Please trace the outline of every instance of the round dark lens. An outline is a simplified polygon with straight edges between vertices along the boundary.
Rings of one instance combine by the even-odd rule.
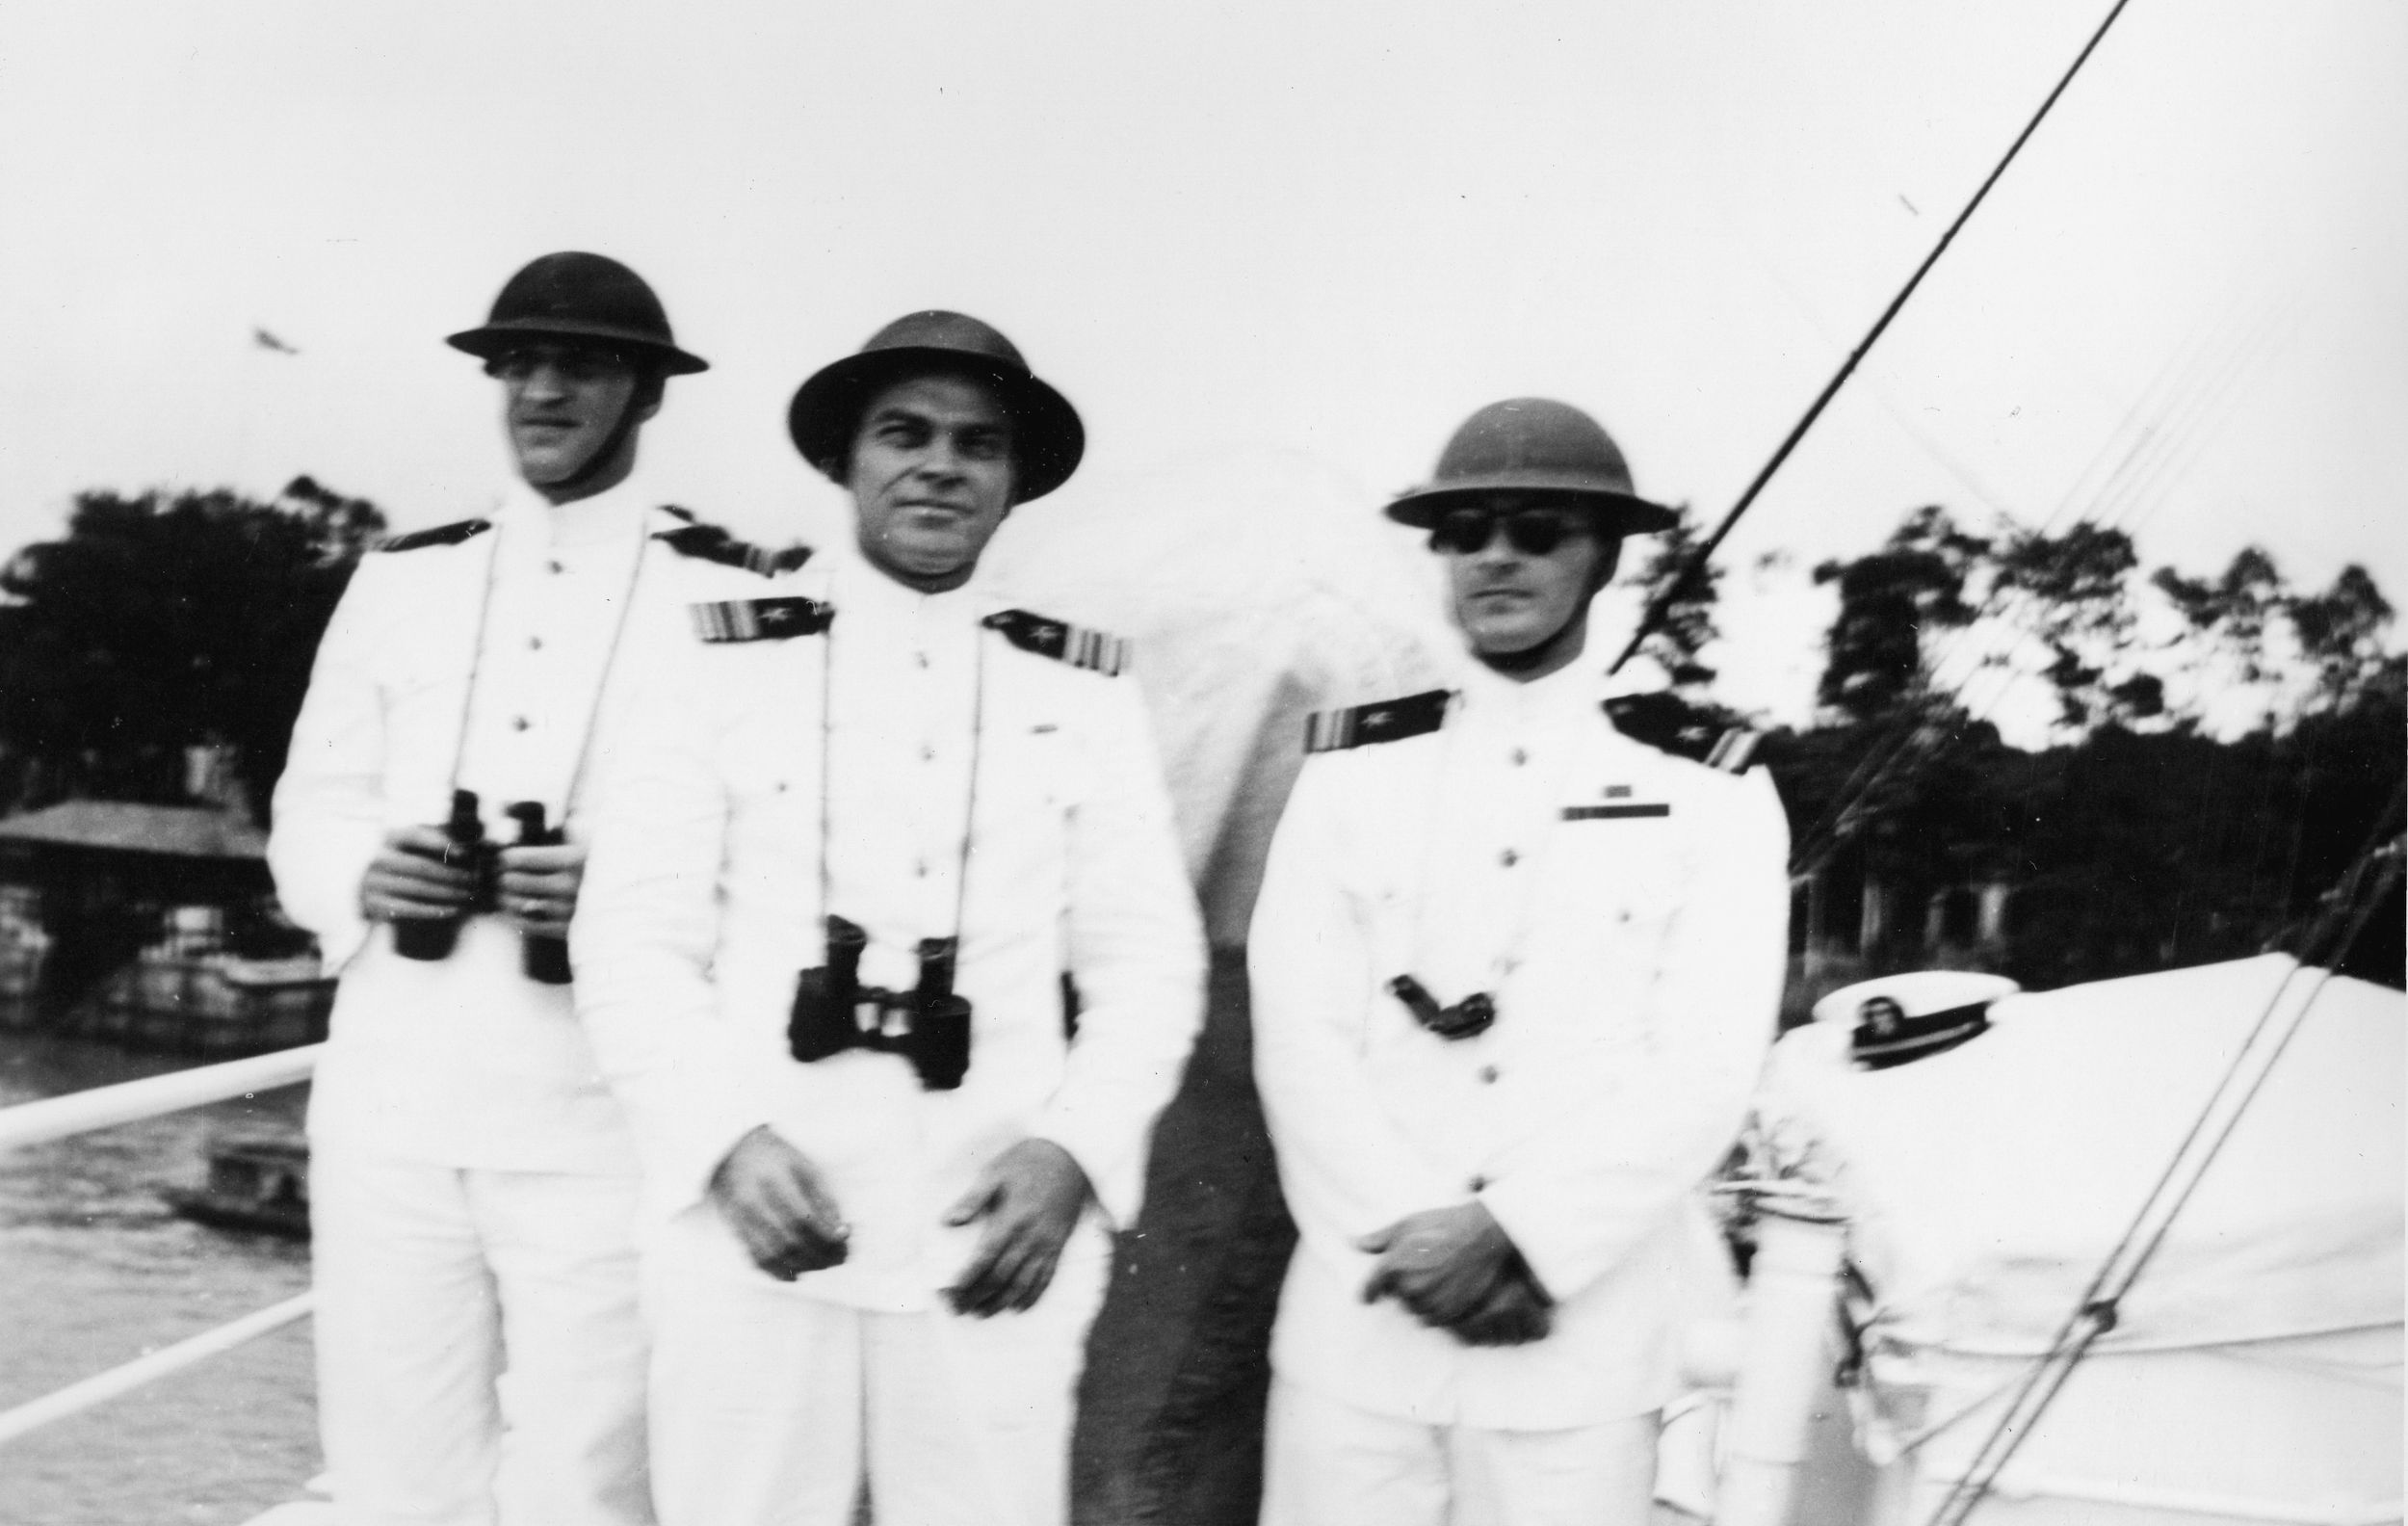
[[[1516,513],[1504,521],[1508,542],[1514,549],[1527,555],[1543,556],[1550,554],[1567,539],[1573,526],[1562,514],[1550,512]]]
[[[1443,514],[1432,529],[1431,541],[1432,549],[1467,555],[1479,552],[1488,544],[1494,533],[1496,517],[1477,510],[1457,509]]]

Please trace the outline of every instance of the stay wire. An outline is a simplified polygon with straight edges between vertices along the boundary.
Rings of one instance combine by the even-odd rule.
[[[2397,791],[2366,844],[2330,896],[2329,911],[2309,930],[2295,958],[2134,1218],[2107,1256],[2048,1349],[2038,1355],[2007,1407],[1926,1526],[1960,1526],[1988,1495],[1995,1482],[2094,1343],[2116,1325],[2120,1301],[2135,1284],[2315,1004],[2401,875],[2404,846],[2399,834],[2403,797]],[[2287,1001],[2298,980],[2311,981],[2306,996]]]
[[[2113,7],[2002,157],[1920,264],[1742,493],[1739,501],[1650,603],[1628,644],[1607,671],[1617,672],[1638,650],[1767,486],[1975,213],[2107,35],[2131,0],[2115,0]]]
[[[2130,496],[2128,474],[2140,471],[2147,513],[2153,512],[2162,487],[2160,440],[2177,442],[2164,448],[2184,450],[2184,464],[2196,456],[2198,426],[2223,409],[2238,383],[2265,354],[2265,337],[2281,321],[2268,318],[2243,333],[2191,354],[2156,419],[2143,422],[2145,400],[2118,428],[2119,434],[2138,423],[2138,436],[2130,442],[2074,523],[2112,532]],[[1902,767],[1911,767],[1937,746],[1938,727],[1930,706],[1920,706],[1892,722],[1853,768],[1829,805],[1801,836],[1793,857],[1793,873],[1813,873],[1839,850],[1853,812]],[[1930,662],[1929,698],[1945,692],[1965,706],[1967,724],[1980,723],[2014,685],[2012,672],[1979,704],[1966,702],[1967,695],[1983,671],[2006,665],[2034,640],[2033,632],[2017,630],[2003,651],[1975,663],[1973,671],[1951,681],[1945,676],[1978,626],[2002,610],[2010,591],[1995,583],[1964,624],[1950,633]],[[2038,533],[2044,536],[2082,495],[2079,482],[2052,512]],[[2089,477],[2109,453],[2105,446],[2082,476]],[[2167,379],[2162,372],[2152,391]]]

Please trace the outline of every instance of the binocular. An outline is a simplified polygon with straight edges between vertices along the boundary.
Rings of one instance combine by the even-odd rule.
[[[1421,1025],[1445,1039],[1453,1040],[1474,1037],[1486,1031],[1496,1020],[1497,1013],[1493,998],[1487,992],[1477,992],[1451,1006],[1442,1008],[1414,976],[1405,973],[1387,982],[1387,989],[1399,999]]]
[[[451,811],[441,829],[448,843],[440,861],[469,867],[477,879],[468,906],[459,912],[438,917],[398,919],[394,924],[394,948],[402,958],[436,962],[449,957],[456,947],[458,931],[468,914],[494,910],[498,903],[500,868],[497,848],[484,838],[479,798],[473,790],[454,790]],[[548,985],[568,985],[572,975],[564,937],[528,933],[522,942],[522,971],[529,979]],[[547,824],[544,805],[535,801],[510,803],[505,811],[519,827],[514,847],[557,846],[565,841],[564,830]]]
[[[925,1091],[950,1091],[959,1088],[969,1066],[972,1004],[954,992],[958,939],[948,937],[924,938],[918,943],[918,984],[906,993],[860,985],[858,966],[868,941],[864,929],[833,913],[825,918],[825,963],[799,972],[788,1025],[789,1053],[798,1062],[813,1063],[853,1047],[900,1055],[911,1066]]]

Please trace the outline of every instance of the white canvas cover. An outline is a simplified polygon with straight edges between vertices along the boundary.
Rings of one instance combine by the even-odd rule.
[[[1868,1338],[1875,1415],[1867,1442],[1878,1461],[1905,1444],[1915,1498],[1903,1518],[1921,1521],[1987,1434],[2005,1394],[2057,1332],[2179,1147],[2244,1039],[2286,984],[2321,983],[2295,1037],[2105,1334],[2024,1446],[1979,1521],[2395,1520],[2400,1478],[2403,1184],[2403,994],[2271,957],[2009,997],[1992,1009],[1993,1028],[1959,1048],[1888,1070],[1857,1071],[1846,1063],[1847,1026],[1818,1023],[1777,1045],[1758,1120],[1767,1165],[1829,1186],[1849,1217],[1849,1254],[1873,1290]]]

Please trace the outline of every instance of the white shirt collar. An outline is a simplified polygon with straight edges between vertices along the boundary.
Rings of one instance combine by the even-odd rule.
[[[1508,725],[1551,724],[1578,714],[1594,713],[1603,694],[1604,682],[1594,652],[1586,652],[1561,670],[1524,683],[1501,674],[1467,654],[1463,667],[1461,686],[1468,715]]]
[[[506,524],[515,521],[544,526],[543,543],[557,547],[611,543],[634,539],[647,523],[650,512],[660,501],[644,483],[641,469],[602,493],[556,506],[524,480],[514,480],[505,496],[502,513]]]
[[[983,614],[990,601],[977,571],[961,588],[929,594],[897,580],[867,558],[850,538],[826,550],[830,600],[839,611],[857,610],[905,619],[945,618],[959,611],[966,615]]]

